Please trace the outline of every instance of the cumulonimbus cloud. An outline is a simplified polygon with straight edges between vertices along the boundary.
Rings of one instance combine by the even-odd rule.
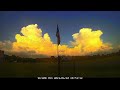
[[[6,41],[5,43],[1,42],[0,43],[2,49],[6,51],[14,52],[15,55],[15,53],[19,53],[18,56],[21,53],[26,52],[24,53],[28,55],[26,56],[32,55],[30,56],[35,55],[40,56],[38,55],[52,56],[56,56],[57,54],[57,44],[53,43],[48,33],[42,34],[42,30],[40,28],[39,29],[37,24],[32,24],[22,28],[21,30],[21,34],[16,34],[15,37],[16,41],[14,42],[8,42]],[[73,39],[73,41],[70,41],[70,43],[72,47],[69,47],[69,45],[59,45],[59,54],[62,55],[78,56],[82,55],[86,55],[92,53],[94,53],[100,51],[108,51],[112,49],[112,48],[111,44],[107,43],[104,43],[102,39],[101,40],[101,35],[104,33],[100,30],[96,30],[94,31],[90,28],[83,28],[79,30],[79,32],[72,35]],[[8,49],[6,48],[9,43],[10,48]],[[4,46],[1,44],[5,44]],[[61,36],[62,38],[62,35]],[[31,52],[33,53],[30,53]]]
[[[79,52],[79,55],[81,53],[85,55],[91,53],[93,53],[99,51],[107,51],[111,49],[112,49],[111,44],[109,43],[104,43],[102,39],[101,40],[101,35],[104,33],[100,30],[92,31],[92,29],[90,28],[83,28],[79,30],[79,33],[76,33],[72,35],[74,40],[75,41],[71,41],[71,44],[75,47],[73,48],[78,48]]]

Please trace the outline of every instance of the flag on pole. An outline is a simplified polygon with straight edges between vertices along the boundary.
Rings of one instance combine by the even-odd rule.
[[[58,25],[57,26],[57,33],[56,31],[57,42],[58,46],[60,43],[60,35]]]

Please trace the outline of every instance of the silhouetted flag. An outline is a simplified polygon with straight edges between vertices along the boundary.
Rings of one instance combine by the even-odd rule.
[[[57,26],[57,33],[56,31],[57,42],[58,46],[60,43],[60,35],[58,25]]]

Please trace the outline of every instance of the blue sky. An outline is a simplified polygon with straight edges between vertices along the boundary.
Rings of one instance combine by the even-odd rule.
[[[57,23],[59,26],[59,28],[61,36],[61,43],[68,44],[69,44],[69,41],[73,40],[72,35],[73,34],[79,32],[80,29],[83,28],[91,28],[94,30],[98,30],[98,29],[102,30],[103,34],[101,38],[102,38],[104,42],[109,42],[113,44],[120,44],[119,38],[120,34],[120,11],[0,11],[0,41],[8,40],[15,41],[15,34],[20,33],[21,28],[30,24],[38,24],[38,27],[42,29],[43,33],[47,33],[50,35],[51,39],[55,44],[56,42],[56,37]]]

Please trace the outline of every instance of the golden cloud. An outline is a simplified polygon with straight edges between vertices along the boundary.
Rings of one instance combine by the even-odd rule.
[[[14,52],[19,53],[26,52],[29,56],[29,52],[33,51],[35,53],[30,53],[31,56],[33,54],[38,56],[41,55],[52,56],[56,56],[57,54],[57,44],[56,44],[52,42],[50,37],[48,33],[42,34],[42,30],[40,28],[39,29],[37,24],[32,24],[22,28],[21,30],[21,34],[16,34],[15,37],[16,41],[12,43],[11,47],[12,45],[11,51]],[[70,41],[72,47],[70,47],[67,45],[59,45],[59,54],[62,55],[67,55],[74,56],[90,54],[91,52],[93,53],[99,51],[107,51],[112,49],[111,44],[107,43],[104,43],[102,39],[101,40],[101,35],[104,33],[100,30],[96,30],[94,31],[93,32],[91,28],[83,28],[79,30],[79,32],[72,35],[73,39],[73,41]],[[62,38],[62,35],[61,36]]]
[[[71,43],[74,47],[75,48],[79,48],[75,50],[79,50],[80,51],[79,54],[81,53],[85,55],[86,54],[93,53],[99,51],[106,51],[112,49],[111,44],[107,43],[103,43],[103,40],[99,37],[104,33],[100,30],[92,31],[92,29],[90,28],[84,28],[80,29],[79,33],[76,33],[72,35],[74,40],[75,41],[70,41]]]

